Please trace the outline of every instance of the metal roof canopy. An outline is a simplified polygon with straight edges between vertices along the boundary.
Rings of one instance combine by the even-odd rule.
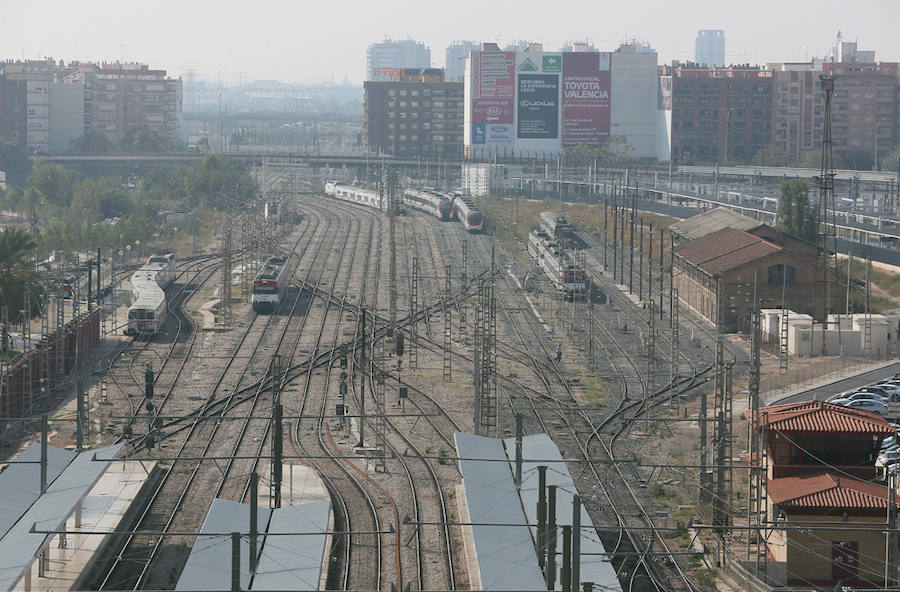
[[[214,589],[231,590],[232,544],[230,537],[204,535],[205,532],[220,533],[233,531],[248,535],[250,530],[250,505],[222,499],[214,499],[204,520],[199,536],[195,540],[186,564],[176,586],[176,590],[197,591]],[[241,589],[245,590],[249,588],[250,581],[249,558],[250,549],[248,536],[242,536],[240,546],[240,572]],[[259,537],[257,545],[263,544],[264,535],[271,511],[261,506],[258,510]]]
[[[52,536],[41,533],[30,532],[33,526],[41,530],[61,530],[65,522],[107,469],[111,461],[93,461],[94,454],[108,458],[118,455],[122,449],[122,443],[80,453],[67,465],[47,489],[9,530],[0,542],[0,590],[12,590],[26,572]]]
[[[537,524],[538,478],[537,465],[548,465],[546,483],[557,486],[556,515],[557,526],[572,525],[572,502],[576,487],[558,448],[547,434],[541,433],[523,437],[522,450],[523,461],[522,466],[523,482],[520,494],[530,524]],[[614,568],[607,555],[603,555],[606,551],[596,534],[592,521],[583,503],[581,509],[581,544],[580,581],[591,582],[603,590],[622,590]],[[507,449],[514,458],[515,438],[504,440]],[[563,549],[561,527],[558,531],[557,551]],[[556,579],[556,589],[561,589],[561,578],[558,571]],[[542,459],[542,462],[530,462],[528,458]],[[547,459],[559,459],[551,464],[543,461]],[[562,569],[561,561],[557,561],[557,568]],[[534,527],[534,537],[538,536]]]
[[[506,526],[471,525],[482,590],[541,590],[546,588],[542,573],[538,566],[535,547],[509,466],[478,460],[465,460],[471,458],[508,461],[500,440],[459,432],[454,434],[458,455],[470,520],[472,523],[485,522],[509,524]]]
[[[249,555],[250,505],[222,499],[214,499],[177,584],[176,590],[199,591],[214,589],[228,590],[231,586],[232,544],[230,537],[220,536],[224,532],[238,532],[242,533],[240,554],[241,589],[282,590],[318,590],[323,563],[331,505],[330,500],[322,500],[271,510],[260,506],[258,513],[258,558],[256,574],[251,574],[249,568]],[[278,532],[323,533],[315,536],[266,535],[272,527]],[[220,533],[206,536],[202,533]]]
[[[41,446],[39,442],[31,445],[0,473],[0,540],[27,511],[40,496],[40,480],[41,468],[40,464]],[[61,474],[63,470],[76,456],[77,452],[47,446],[47,483],[51,483]],[[16,464],[18,463],[34,463],[32,464]]]
[[[321,536],[301,536],[267,535],[264,543],[251,589],[266,590],[318,590],[322,575],[323,560],[326,550],[331,503],[326,499],[277,509],[273,510],[269,528],[282,532],[322,532]]]

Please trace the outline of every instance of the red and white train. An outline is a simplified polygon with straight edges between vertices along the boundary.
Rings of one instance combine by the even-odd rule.
[[[588,297],[590,285],[584,269],[577,268],[568,252],[560,250],[559,245],[544,230],[535,230],[530,233],[527,248],[529,254],[535,261],[541,270],[560,293],[572,298],[579,298]]]
[[[286,294],[290,279],[289,258],[283,255],[276,255],[268,258],[259,272],[253,282],[251,300],[253,311],[260,313],[271,313],[277,309]]]
[[[469,198],[464,196],[456,197],[453,203],[454,212],[458,220],[462,223],[465,230],[471,233],[480,232],[483,228],[483,217],[482,213],[476,204]]]
[[[454,216],[454,197],[450,195],[428,188],[422,189],[407,189],[404,193],[404,200],[407,207],[419,210],[434,216],[442,220],[451,220]]]

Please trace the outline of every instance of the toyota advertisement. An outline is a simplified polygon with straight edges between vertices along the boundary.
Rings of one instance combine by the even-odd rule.
[[[517,113],[517,138],[522,139],[553,139],[558,138],[559,104],[559,74],[520,74],[518,80]]]
[[[579,145],[594,146],[604,145],[608,142],[610,131],[610,53],[583,53],[564,53],[562,69],[562,146],[566,147]]]
[[[502,144],[511,143],[513,139],[511,131],[514,120],[515,82],[515,52],[475,52],[472,56],[472,135],[472,144]]]

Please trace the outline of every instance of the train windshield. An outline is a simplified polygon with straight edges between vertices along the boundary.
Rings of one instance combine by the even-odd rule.
[[[452,210],[452,202],[448,200],[443,200],[439,202],[439,211],[444,214],[449,214]]]
[[[470,212],[468,216],[468,222],[470,225],[477,226],[481,224],[482,220],[482,215],[480,211]]]
[[[153,320],[155,317],[154,311],[142,309],[129,310],[128,316],[129,320]]]
[[[277,293],[277,285],[274,283],[270,283],[263,285],[253,285],[253,292],[257,294],[273,294]]]

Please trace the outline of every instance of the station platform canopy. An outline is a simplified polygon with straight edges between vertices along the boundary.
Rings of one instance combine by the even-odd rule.
[[[0,527],[3,531],[0,540],[0,590],[13,590],[54,535],[47,533],[61,530],[70,516],[108,468],[111,461],[95,460],[94,456],[108,459],[118,457],[124,445],[117,444],[111,446],[79,453],[48,447],[47,484],[46,492],[40,493],[40,464],[31,462],[40,459],[40,445],[32,445],[16,460],[27,464],[12,463],[0,475]]]
[[[258,511],[258,558],[256,574],[250,572],[250,505],[221,499],[216,499],[212,503],[177,584],[175,590],[194,591],[215,589],[230,590],[232,563],[232,538],[225,533],[237,532],[241,533],[240,554],[241,590],[315,590],[319,588],[327,542],[331,504],[327,499],[270,510],[261,506]]]

